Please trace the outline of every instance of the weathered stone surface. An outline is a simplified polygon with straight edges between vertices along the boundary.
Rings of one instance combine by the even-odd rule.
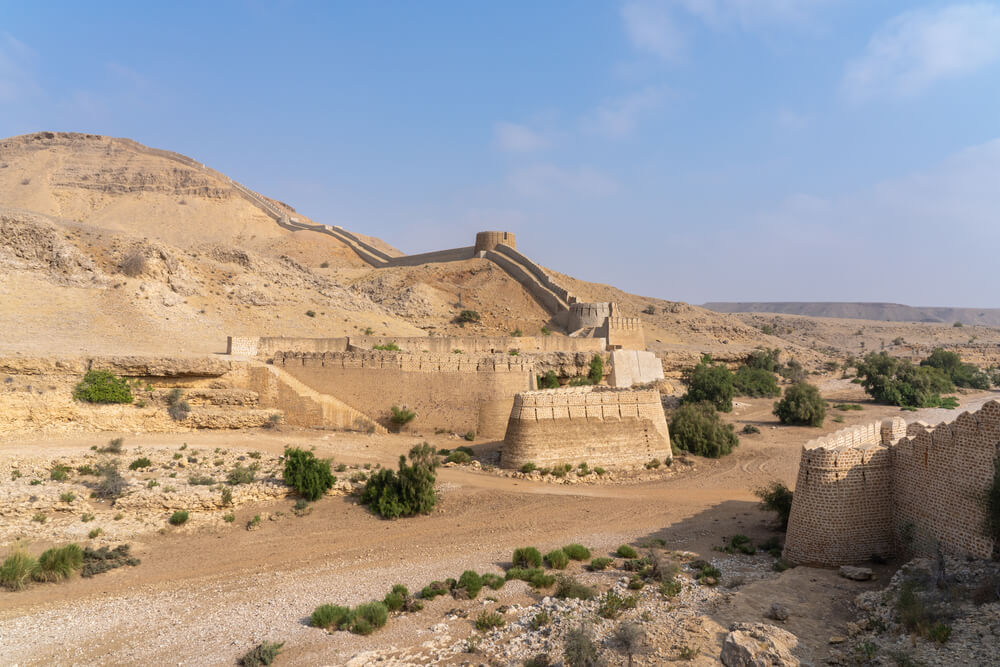
[[[798,641],[794,634],[769,624],[753,623],[735,623],[730,628],[730,632],[724,641],[720,659],[726,667],[797,667],[801,662],[792,654],[792,650],[797,647]]]
[[[846,565],[842,565],[839,569],[840,576],[857,581],[867,581],[872,579],[873,573],[870,568]]]
[[[771,606],[767,613],[764,615],[774,620],[783,621],[787,620],[790,614],[787,607],[779,603],[775,602]]]

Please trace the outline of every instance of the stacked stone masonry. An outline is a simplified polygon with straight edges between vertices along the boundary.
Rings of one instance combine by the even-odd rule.
[[[601,387],[574,387],[560,389],[519,393],[515,398],[508,422],[501,458],[502,467],[518,469],[528,462],[540,467],[587,462],[589,466],[620,467],[635,467],[656,459],[667,461],[672,459],[668,429],[658,391],[648,390],[618,390]]]
[[[373,352],[275,353],[272,362],[312,389],[334,397],[387,426],[392,405],[416,411],[417,417],[409,428],[420,430],[441,428],[460,433],[472,431],[483,437],[502,437],[515,394],[531,389],[534,385],[533,365],[528,361],[512,355],[478,355],[371,351]]]
[[[974,413],[962,413],[954,422],[932,426],[917,422],[906,427],[901,418],[846,429],[806,444],[803,448],[785,546],[785,558],[800,564],[833,565],[866,561],[873,556],[933,554],[939,546],[947,552],[989,559],[997,546],[985,533],[986,513],[984,498],[993,478],[995,462],[1000,450],[1000,403],[992,400]]]

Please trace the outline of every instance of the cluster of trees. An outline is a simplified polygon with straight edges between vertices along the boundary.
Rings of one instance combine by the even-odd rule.
[[[867,393],[879,402],[907,408],[942,407],[952,408],[958,406],[955,398],[941,396],[954,392],[956,387],[961,387],[985,390],[990,387],[991,380],[988,374],[971,364],[962,362],[959,354],[938,348],[916,366],[908,360],[895,358],[884,352],[871,352],[863,360],[855,362],[858,378]]]

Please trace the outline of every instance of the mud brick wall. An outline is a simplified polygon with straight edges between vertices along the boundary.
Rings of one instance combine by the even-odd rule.
[[[509,355],[476,356],[461,354],[374,352],[276,353],[273,362],[313,390],[335,397],[379,422],[387,425],[392,405],[405,407],[418,413],[409,428],[418,431],[440,428],[462,433],[472,430],[482,437],[502,437],[515,395],[533,387],[533,367],[531,363]]]
[[[611,317],[607,319],[605,335],[609,348],[619,348],[629,350],[646,350],[645,341],[640,318],[618,317]]]
[[[363,336],[350,336],[350,351],[363,350],[372,350],[375,345],[383,346],[393,342],[404,352],[454,353],[457,348],[465,354],[481,353],[486,354],[509,354],[511,350],[517,350],[521,353],[536,352],[602,352],[605,348],[604,338],[573,338],[561,336],[522,336],[466,337],[444,336],[419,337]]]
[[[984,497],[992,481],[1000,444],[1000,403],[992,400],[975,413],[963,413],[954,422],[933,427],[919,422],[906,427],[900,419],[846,429],[804,445],[785,544],[785,557],[794,563],[832,565],[865,561],[873,555],[914,554],[933,554],[938,546],[948,552],[989,559],[997,545],[984,532],[986,516]]]
[[[591,466],[618,467],[635,467],[656,458],[668,462],[672,457],[668,430],[658,391],[645,390],[620,390],[596,387],[575,387],[522,393],[516,396],[507,426],[500,464],[507,468],[519,468],[529,461],[543,468],[565,463],[578,464],[585,461]]]

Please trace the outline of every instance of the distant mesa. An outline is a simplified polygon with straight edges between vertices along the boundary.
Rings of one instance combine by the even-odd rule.
[[[1000,326],[1000,309],[990,308],[916,307],[902,304],[875,302],[707,302],[702,307],[720,313],[769,313],[815,317],[871,320],[878,321],[937,323],[951,324],[958,322],[968,325]]]

